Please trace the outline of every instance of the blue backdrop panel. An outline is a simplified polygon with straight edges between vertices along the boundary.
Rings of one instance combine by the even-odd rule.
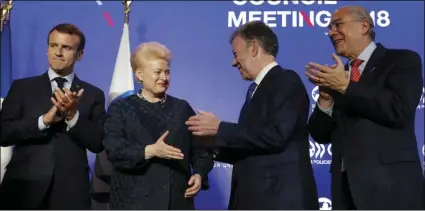
[[[304,74],[304,65],[309,61],[332,64],[331,54],[334,50],[326,34],[330,15],[337,8],[348,3],[336,1],[268,1],[172,2],[133,2],[130,18],[130,35],[132,50],[138,44],[145,41],[159,41],[168,46],[173,53],[174,58],[171,68],[172,80],[169,94],[188,100],[195,109],[201,109],[214,112],[223,120],[236,121],[249,83],[241,80],[239,72],[231,66],[232,55],[229,37],[234,28],[248,20],[262,20],[273,26],[279,38],[281,48],[277,60],[282,66],[296,70],[302,77],[311,96],[312,109],[317,98],[317,88],[310,84]],[[28,1],[14,1],[12,25],[13,33],[13,78],[21,78],[43,73],[47,69],[46,48],[46,39],[48,31],[55,25],[62,22],[71,22],[80,27],[88,38],[84,58],[75,68],[79,77],[92,83],[108,93],[118,47],[122,32],[123,8],[121,2],[105,1],[58,2]],[[424,2],[354,2],[350,1],[350,5],[361,5],[369,8],[376,23],[377,41],[390,48],[407,48],[418,52],[424,58]],[[196,201],[198,209],[226,209],[228,200],[232,165],[217,163],[211,174],[212,187],[209,191],[200,193]],[[332,205],[330,191],[329,165],[331,161],[331,146],[317,144],[311,139],[309,150],[314,169],[320,196],[321,209],[330,209]],[[418,150],[423,156],[424,124],[424,97],[417,108],[416,131],[418,143]],[[93,165],[95,155],[88,153],[91,167]],[[109,23],[104,16],[110,17]]]

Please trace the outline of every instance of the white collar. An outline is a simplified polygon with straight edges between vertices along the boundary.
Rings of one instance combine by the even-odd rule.
[[[372,55],[377,46],[373,41],[361,52],[361,53],[358,57],[357,59],[363,60],[363,63],[366,64]],[[351,61],[350,62],[351,64]]]
[[[51,82],[54,78],[59,77],[65,78],[68,81],[66,82],[71,84],[75,76],[75,73],[73,72],[68,75],[64,77],[61,76],[56,73],[53,69],[49,68],[48,73],[48,75]]]
[[[263,68],[260,72],[255,79],[255,81],[254,81],[257,85],[258,86],[264,78],[269,71],[274,67],[278,65],[278,63],[274,61],[275,62],[272,62]]]

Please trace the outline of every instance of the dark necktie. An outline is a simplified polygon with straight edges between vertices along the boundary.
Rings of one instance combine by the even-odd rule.
[[[249,103],[252,97],[253,93],[255,90],[257,86],[258,85],[254,82],[249,86],[246,97],[246,102]]]
[[[64,87],[64,83],[67,82],[67,79],[61,77],[57,77],[52,80],[56,81],[58,88],[62,90]]]
[[[363,62],[363,60],[357,59],[354,60],[350,63],[351,67],[351,71],[350,80],[355,81],[353,82],[358,82],[360,79],[360,75],[361,75],[359,70],[358,68]]]
[[[64,83],[67,82],[67,79],[61,77],[57,77],[53,79],[57,84],[57,88],[61,89],[61,91],[64,87]],[[52,130],[56,130],[60,131],[65,129],[66,127],[63,121],[61,121],[56,124],[53,124],[52,126]],[[58,111],[56,114],[57,118],[62,118],[62,114]],[[53,98],[56,99],[55,92],[57,90],[54,90],[52,94]]]
[[[57,85],[57,88],[61,89],[63,91],[62,89],[64,88],[64,83],[67,82],[67,79],[61,77],[57,77],[52,80],[56,81]],[[53,90],[52,95],[52,96],[55,100],[56,98],[55,94],[56,90],[57,89]]]

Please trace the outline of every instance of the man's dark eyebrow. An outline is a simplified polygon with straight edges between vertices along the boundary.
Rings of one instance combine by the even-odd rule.
[[[54,42],[50,42],[49,45],[59,45],[61,44],[59,44]],[[73,48],[71,46],[67,45],[62,45],[60,46],[68,48]]]

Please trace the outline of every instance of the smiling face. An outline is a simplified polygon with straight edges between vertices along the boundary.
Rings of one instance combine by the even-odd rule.
[[[131,56],[131,65],[136,77],[143,85],[143,90],[154,96],[163,96],[167,90],[169,86],[170,82],[170,71],[171,53],[169,49],[165,46],[157,42],[147,42],[139,45],[134,51]]]
[[[232,64],[233,67],[237,67],[240,73],[243,80],[250,80],[254,79],[251,76],[250,71],[253,67],[254,58],[252,55],[252,51],[245,40],[243,40],[240,36],[236,36],[233,40],[232,42],[232,46],[234,57]]]
[[[70,69],[72,69],[76,61],[79,61],[82,57],[83,51],[78,49],[80,44],[80,38],[76,35],[72,35],[65,33],[61,33],[55,30],[49,35],[48,44],[48,49],[47,53],[49,65],[53,70],[59,74]]]
[[[333,15],[330,22],[328,36],[329,36],[337,54],[348,58],[355,54],[359,54],[363,49],[363,44],[366,40],[370,40],[368,33],[370,29],[370,26],[366,19],[362,18],[359,18],[353,10],[353,8],[343,8],[336,11]]]
[[[141,81],[143,81],[143,88],[148,91],[154,95],[159,96],[164,95],[168,88],[169,87],[170,77],[169,62],[161,59],[155,59],[153,60],[145,61],[142,68],[136,70],[136,77]]]

